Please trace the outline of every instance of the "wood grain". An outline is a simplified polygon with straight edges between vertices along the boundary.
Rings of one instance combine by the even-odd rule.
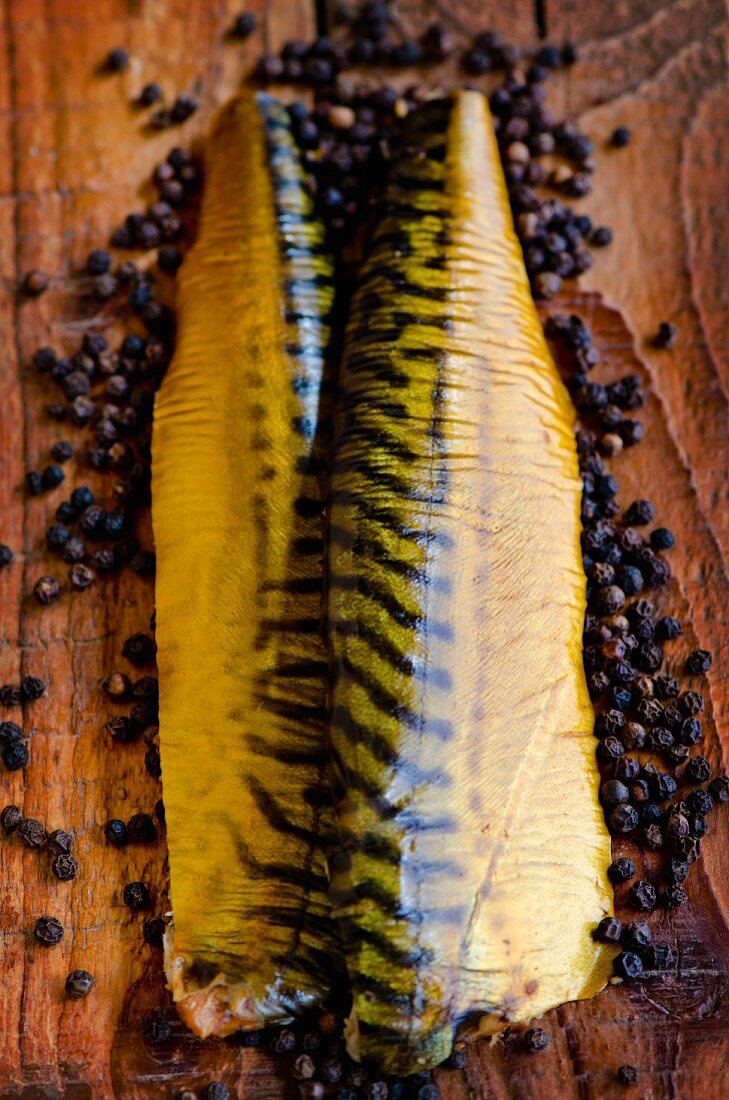
[[[24,710],[33,759],[25,774],[2,774],[2,803],[16,801],[26,813],[74,830],[82,873],[74,883],[57,883],[48,873],[47,858],[22,849],[19,840],[0,841],[0,966],[8,977],[0,986],[0,1100],[132,1100],[173,1096],[180,1087],[224,1078],[238,1098],[290,1100],[291,1087],[271,1060],[226,1043],[198,1043],[178,1024],[165,996],[159,953],[142,942],[140,916],[131,916],[119,898],[124,881],[141,876],[154,888],[156,910],[165,907],[165,842],[110,852],[101,832],[106,818],[151,809],[161,791],[143,769],[141,745],[111,746],[101,729],[112,712],[98,685],[112,666],[129,671],[118,652],[126,634],[146,627],[153,601],[152,584],[129,572],[41,611],[29,594],[39,574],[65,574],[44,552],[42,533],[64,489],[27,501],[20,488],[25,470],[44,464],[51,441],[73,433],[43,418],[44,390],[28,362],[40,343],[71,351],[89,326],[115,337],[121,330],[116,314],[85,299],[78,272],[85,255],[129,210],[142,208],[152,195],[146,180],[178,134],[149,135],[130,101],[145,81],[159,79],[168,95],[200,87],[203,108],[179,133],[184,144],[202,131],[212,108],[235,88],[257,52],[314,33],[314,4],[305,0],[246,3],[262,17],[262,29],[243,47],[222,36],[240,5],[216,0],[0,0],[0,382],[0,539],[17,551],[14,565],[0,573],[0,683],[31,672],[49,681],[47,696]],[[709,755],[717,766],[729,746],[728,561],[729,284],[725,276],[729,244],[727,14],[719,0],[598,4],[591,0],[546,0],[543,10],[548,36],[578,41],[582,60],[550,85],[554,110],[577,116],[597,145],[597,186],[581,206],[597,221],[615,227],[615,243],[599,254],[580,291],[555,308],[575,308],[592,324],[606,375],[635,369],[651,381],[646,442],[614,462],[623,501],[648,494],[681,541],[671,558],[675,578],[664,598],[682,615],[687,633],[675,647],[678,660],[695,638],[717,655],[710,679]],[[727,818],[720,813],[689,884],[690,905],[654,919],[659,936],[679,948],[677,969],[646,985],[609,988],[590,1002],[564,1006],[546,1017],[551,1046],[538,1057],[524,1054],[516,1037],[473,1046],[466,1070],[437,1072],[443,1100],[618,1097],[701,1100],[721,1095],[729,1056]],[[442,18],[461,36],[494,25],[515,42],[537,41],[536,7],[464,0],[400,0],[394,8],[404,27],[419,28]],[[62,945],[46,951],[32,942],[32,924],[42,912],[57,915],[67,927]],[[71,1003],[62,997],[63,979],[77,965],[94,971],[98,986],[88,1001]],[[18,279],[33,266],[53,274],[51,290],[36,302],[17,296]],[[133,66],[121,76],[100,75],[96,68],[108,49],[121,43],[131,49]],[[679,343],[671,353],[653,350],[649,338],[664,318],[680,325]],[[153,1043],[142,1034],[145,1020],[162,1012],[171,1023],[170,1039]],[[605,144],[618,123],[633,128],[633,144],[618,153]],[[615,1082],[615,1069],[628,1061],[640,1069],[639,1084],[627,1090]],[[102,480],[86,471],[77,478],[102,491]]]

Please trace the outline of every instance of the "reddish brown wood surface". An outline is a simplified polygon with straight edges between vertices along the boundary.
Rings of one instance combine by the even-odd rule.
[[[98,685],[112,666],[128,670],[118,652],[125,635],[146,626],[153,603],[152,584],[129,572],[40,611],[29,594],[38,575],[65,572],[45,555],[41,534],[64,490],[26,501],[20,488],[24,471],[44,464],[51,441],[69,433],[42,416],[45,392],[29,364],[33,350],[43,342],[72,351],[86,326],[121,332],[116,314],[85,299],[78,272],[84,256],[129,211],[149,201],[148,173],[177,137],[147,134],[129,100],[147,80],[159,79],[168,95],[200,86],[204,107],[179,135],[184,144],[201,132],[214,104],[229,95],[258,51],[314,32],[314,3],[301,0],[246,4],[264,17],[261,31],[243,47],[224,41],[223,31],[240,5],[224,0],[2,0],[0,35],[0,539],[16,550],[16,563],[0,574],[0,683],[31,672],[49,680],[48,694],[24,711],[24,726],[32,734],[32,761],[25,773],[2,774],[2,803],[16,801],[27,814],[75,831],[82,874],[71,884],[57,883],[48,873],[47,858],[0,839],[0,1100],[168,1098],[182,1087],[224,1078],[238,1097],[285,1100],[294,1095],[282,1071],[268,1059],[219,1042],[200,1043],[184,1031],[167,1005],[159,953],[142,942],[140,917],[130,916],[120,897],[124,882],[141,876],[152,884],[158,911],[166,906],[164,841],[115,853],[102,840],[105,819],[151,809],[161,790],[142,768],[142,746],[110,746],[100,729],[112,711]],[[729,615],[727,474],[729,470],[729,282],[727,15],[719,0],[598,4],[590,0],[546,0],[543,10],[548,36],[580,43],[581,62],[551,83],[554,109],[575,114],[598,146],[596,188],[581,206],[597,221],[614,225],[615,237],[570,303],[592,323],[607,374],[635,369],[651,380],[646,442],[614,462],[624,501],[647,493],[681,540],[672,557],[675,579],[666,598],[690,626],[676,653],[685,653],[693,636],[713,652],[709,753],[717,766],[729,746]],[[437,1073],[444,1100],[617,1097],[704,1100],[728,1092],[729,823],[721,815],[689,884],[690,906],[653,921],[679,953],[679,969],[645,986],[610,988],[590,1002],[565,1006],[546,1017],[551,1046],[539,1057],[527,1056],[514,1039],[474,1045],[466,1071]],[[496,25],[515,42],[535,42],[538,30],[532,3],[505,5],[474,0],[401,0],[396,9],[405,27],[442,17],[460,34]],[[31,938],[32,923],[42,912],[57,915],[67,927],[61,946],[43,951]],[[70,1003],[61,996],[65,974],[82,965],[97,975],[97,987],[88,1001]],[[15,293],[21,275],[34,266],[53,273],[52,288],[31,303]],[[101,76],[96,67],[110,47],[130,47],[133,67],[122,76]],[[652,349],[648,339],[663,318],[677,322],[681,337],[671,353]],[[173,1024],[170,1039],[155,1043],[143,1037],[142,1022],[162,1010]],[[631,125],[635,140],[621,153],[606,148],[606,138],[618,123]],[[628,1090],[615,1083],[615,1068],[626,1061],[640,1068],[639,1083]]]

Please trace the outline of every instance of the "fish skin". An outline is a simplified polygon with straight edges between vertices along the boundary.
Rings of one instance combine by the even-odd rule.
[[[343,852],[333,867],[333,897],[354,992],[353,1051],[391,1073],[408,1074],[447,1058],[457,1024],[478,1018],[483,1032],[528,1021],[557,1004],[595,994],[609,978],[612,953],[592,941],[590,931],[609,908],[610,842],[599,803],[591,708],[581,659],[586,587],[579,546],[581,485],[573,435],[573,411],[546,345],[525,274],[486,100],[473,91],[423,107],[412,122],[411,149],[394,168],[352,306],[341,375],[332,464],[328,582],[328,617],[332,687],[330,729],[339,789],[337,811]]]
[[[325,999],[339,954],[330,908],[326,851],[334,827],[325,736],[326,652],[321,632],[325,459],[328,452],[333,265],[283,107],[264,95],[242,95],[223,107],[208,139],[201,230],[178,275],[179,334],[176,352],[156,400],[153,445],[153,519],[158,562],[156,588],[161,750],[174,923],[166,938],[165,969],[180,1013],[192,1029],[202,1036],[282,1022]]]

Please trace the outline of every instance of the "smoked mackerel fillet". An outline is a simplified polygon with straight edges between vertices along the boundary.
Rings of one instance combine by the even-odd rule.
[[[237,98],[221,111],[208,143],[201,232],[179,275],[179,338],[175,355],[156,401],[153,449],[153,519],[158,563],[156,595],[161,749],[174,926],[166,941],[166,971],[182,1017],[198,1035],[219,1034],[287,1019],[326,996],[331,976],[333,934],[324,843],[334,829],[325,734],[326,651],[321,635],[324,475],[327,444],[326,373],[334,283],[332,264],[283,109],[267,96]]]
[[[414,118],[404,157],[394,168],[350,317],[335,432],[328,582],[332,682],[331,735],[341,792],[337,814],[344,852],[334,863],[334,898],[354,992],[350,1045],[391,1072],[408,1073],[446,1058],[456,1022],[481,1016],[482,1032],[531,1019],[562,1002],[595,994],[610,976],[610,952],[594,943],[589,932],[610,907],[610,844],[599,802],[590,704],[581,660],[586,585],[580,555],[580,483],[569,400],[548,351],[526,279],[486,100],[474,91],[428,105]]]

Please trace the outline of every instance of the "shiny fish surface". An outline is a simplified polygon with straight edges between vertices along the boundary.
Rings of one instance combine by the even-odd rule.
[[[344,852],[334,861],[334,899],[355,994],[350,1046],[393,1073],[410,1073],[447,1057],[456,1023],[480,1017],[482,1032],[529,1020],[555,1005],[594,994],[610,976],[610,953],[592,941],[590,930],[609,908],[610,843],[599,804],[592,713],[581,662],[585,585],[579,544],[581,492],[571,406],[543,337],[514,229],[487,102],[478,92],[425,105],[414,118],[404,154],[394,168],[351,312],[335,428],[328,567],[332,739],[339,785],[338,818]]]
[[[331,919],[324,843],[333,827],[325,731],[326,655],[321,629],[324,481],[328,423],[326,370],[334,289],[333,267],[288,124],[287,111],[266,96],[236,98],[218,115],[207,149],[201,231],[179,274],[179,344],[156,401],[153,447],[153,519],[158,561],[156,598],[160,704],[160,734],[174,926],[165,943],[168,980],[182,1017],[200,1035],[219,1034],[281,1021],[322,1000],[328,990],[337,946]]]

